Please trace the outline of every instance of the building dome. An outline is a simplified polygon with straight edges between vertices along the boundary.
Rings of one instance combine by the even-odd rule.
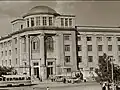
[[[47,14],[58,15],[58,13],[53,9],[47,6],[37,6],[35,7],[34,7],[28,11],[29,12],[22,17],[25,17],[30,15],[43,14]]]

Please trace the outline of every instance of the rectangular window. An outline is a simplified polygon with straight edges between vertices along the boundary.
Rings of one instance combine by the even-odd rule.
[[[71,72],[71,68],[67,68],[67,72]]]
[[[112,37],[107,37],[108,42],[109,41],[112,41]]]
[[[15,52],[17,55],[17,48],[15,48]]]
[[[102,37],[97,37],[97,41],[102,41]]]
[[[64,18],[61,18],[61,26],[64,26]]]
[[[9,65],[11,65],[11,58],[9,61]]]
[[[92,45],[88,45],[88,51],[92,51]]]
[[[93,62],[93,56],[88,56],[88,62]]]
[[[120,45],[118,45],[118,51],[120,51]]]
[[[48,65],[53,65],[53,62],[48,62]]]
[[[14,38],[15,44],[17,44],[17,38]]]
[[[43,17],[43,26],[46,26],[47,24],[46,17]]]
[[[40,17],[36,17],[36,24],[37,26],[40,25]]]
[[[7,56],[7,51],[5,51],[5,56]]]
[[[92,38],[90,37],[86,37],[87,39],[87,41],[92,41]]]
[[[34,62],[33,65],[34,66],[38,66],[40,64],[38,62]]]
[[[69,26],[72,26],[72,18],[69,18]]]
[[[27,19],[27,27],[29,27],[29,19]]]
[[[78,47],[78,51],[82,51],[81,45],[78,45],[77,49]]]
[[[65,35],[64,38],[64,40],[69,40],[70,38],[70,36],[69,35]]]
[[[120,37],[117,37],[117,41],[120,41]]]
[[[77,38],[78,41],[81,41],[81,37],[79,35]]]
[[[68,63],[70,62],[70,56],[65,56],[65,62]]]
[[[1,48],[3,48],[3,43],[0,44]]]
[[[65,26],[68,26],[68,18],[65,18]]]
[[[98,60],[99,63],[103,60],[103,56],[99,56],[99,62]]]
[[[16,64],[18,64],[18,61],[16,57]]]
[[[112,51],[112,45],[108,45],[108,51]]]
[[[7,60],[5,60],[5,64],[7,67]]]
[[[65,51],[70,51],[70,45],[65,45]]]
[[[1,58],[3,55],[3,51],[1,51]]]
[[[98,51],[102,51],[102,45],[98,45]]]
[[[52,17],[49,17],[49,26],[52,26]]]
[[[9,55],[11,55],[11,50],[9,50]]]
[[[34,26],[34,18],[31,18],[31,27]]]
[[[78,63],[81,62],[82,62],[82,56],[78,56]]]

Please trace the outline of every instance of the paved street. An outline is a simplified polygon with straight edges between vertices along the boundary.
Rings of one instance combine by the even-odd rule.
[[[102,90],[100,84],[98,83],[92,82],[94,83],[90,83],[86,82],[88,83],[81,83],[75,84],[77,83],[73,84],[69,84],[57,83],[40,83],[37,85],[30,86],[18,87],[9,87],[6,89],[5,88],[3,89],[3,88],[1,89],[0,90],[4,90],[4,89],[7,90],[46,90],[47,85],[49,88],[50,86],[50,90]]]

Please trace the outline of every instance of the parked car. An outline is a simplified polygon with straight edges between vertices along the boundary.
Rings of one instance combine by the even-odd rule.
[[[67,77],[66,80],[66,82],[71,83],[77,83],[81,82],[81,79],[76,77]]]

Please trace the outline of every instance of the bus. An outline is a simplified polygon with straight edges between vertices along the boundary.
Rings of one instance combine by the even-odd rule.
[[[27,75],[2,75],[0,78],[0,86],[16,86],[27,85],[31,85],[31,77]]]

